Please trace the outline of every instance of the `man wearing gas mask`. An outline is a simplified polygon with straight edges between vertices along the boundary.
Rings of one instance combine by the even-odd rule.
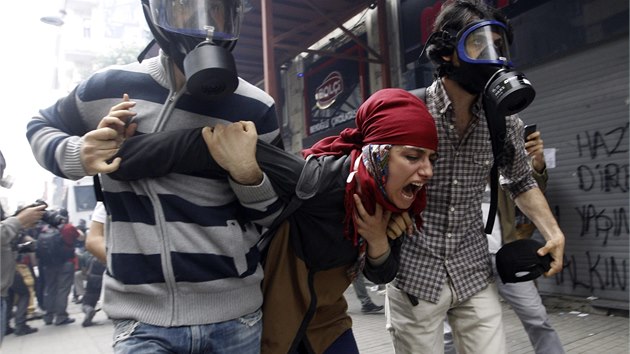
[[[136,63],[108,68],[94,74],[54,105],[39,112],[28,125],[27,135],[37,161],[48,170],[63,178],[78,179],[84,176],[100,174],[99,184],[108,213],[106,224],[107,271],[103,277],[104,310],[115,322],[114,349],[115,353],[258,353],[260,349],[262,295],[261,290],[262,271],[256,246],[262,226],[268,226],[280,212],[276,194],[266,176],[234,181],[211,174],[171,174],[158,178],[145,178],[130,182],[115,181],[106,175],[118,168],[121,160],[112,158],[129,135],[224,124],[245,119],[254,121],[261,139],[278,145],[280,141],[274,102],[270,96],[238,77],[231,51],[237,41],[244,10],[243,0],[141,0],[148,25],[161,50],[159,55]],[[119,125],[105,119],[113,102],[119,102],[122,97],[131,98],[136,116]],[[146,146],[147,149],[164,149],[164,159],[169,159],[168,146]]]
[[[434,32],[427,41],[424,51],[436,66],[436,79],[426,90],[424,98],[437,126],[439,142],[438,159],[434,166],[434,178],[428,187],[427,207],[423,214],[424,228],[422,237],[407,238],[403,243],[399,271],[395,280],[387,286],[387,326],[397,353],[444,353],[443,325],[445,315],[451,324],[457,353],[506,353],[506,342],[502,322],[502,310],[493,276],[481,208],[482,197],[488,180],[495,181],[494,199],[496,204],[496,183],[499,172],[506,182],[505,188],[519,207],[536,225],[548,242],[538,251],[539,255],[552,254],[551,269],[544,275],[549,276],[561,271],[564,245],[564,237],[532,175],[523,141],[523,123],[516,114],[532,102],[534,94],[532,86],[523,74],[512,69],[508,49],[512,31],[506,18],[482,0],[455,0],[445,2],[434,23]]]

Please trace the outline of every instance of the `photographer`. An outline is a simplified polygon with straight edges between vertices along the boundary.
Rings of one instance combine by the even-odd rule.
[[[1,287],[0,330],[0,343],[5,333],[7,321],[6,317],[7,311],[7,301],[8,291],[14,282],[16,269],[16,251],[13,246],[16,238],[19,234],[20,229],[32,227],[44,214],[45,205],[41,205],[23,209],[14,216],[4,219],[4,213],[0,205],[0,217],[3,221],[0,221],[0,247],[1,251],[0,260],[0,283]],[[4,168],[4,164],[0,168],[0,178]]]

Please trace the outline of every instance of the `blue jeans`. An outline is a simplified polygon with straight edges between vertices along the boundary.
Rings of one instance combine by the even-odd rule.
[[[563,346],[557,333],[551,325],[546,309],[539,294],[538,290],[533,280],[524,282],[503,284],[496,270],[496,262],[494,257],[492,257],[497,286],[499,294],[512,308],[521,321],[525,330],[526,331],[533,346],[536,354],[546,354],[548,353],[561,354],[565,353]]]
[[[114,354],[132,354],[199,353],[211,353],[256,354],[260,353],[262,328],[262,311],[258,310],[252,313],[237,319],[212,324],[174,327],[162,327],[145,324],[134,320],[114,320]]]
[[[326,350],[323,354],[359,354],[359,352],[356,340],[353,334],[352,329],[348,329],[337,338]]]
[[[352,283],[357,297],[361,303],[362,306],[365,306],[371,303],[372,301],[370,297],[366,288],[364,275],[360,272]]]

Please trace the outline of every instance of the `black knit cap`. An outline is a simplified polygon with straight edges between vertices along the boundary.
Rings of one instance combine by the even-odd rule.
[[[552,257],[548,254],[544,256],[539,256],[536,251],[544,246],[535,240],[529,239],[522,239],[503,245],[496,254],[496,264],[498,272],[503,283],[514,283],[528,281],[537,278],[549,270]]]

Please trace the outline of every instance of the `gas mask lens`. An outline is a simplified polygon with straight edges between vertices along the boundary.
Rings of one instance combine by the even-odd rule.
[[[457,37],[458,39],[458,55],[460,59],[472,64],[491,64],[512,67],[509,52],[509,45],[507,37],[505,25],[497,21],[480,21],[472,24],[460,32]]]
[[[241,0],[150,0],[150,6],[152,10],[152,20],[158,26],[168,31],[172,32],[205,39],[230,41],[238,39],[243,15],[243,4]]]

